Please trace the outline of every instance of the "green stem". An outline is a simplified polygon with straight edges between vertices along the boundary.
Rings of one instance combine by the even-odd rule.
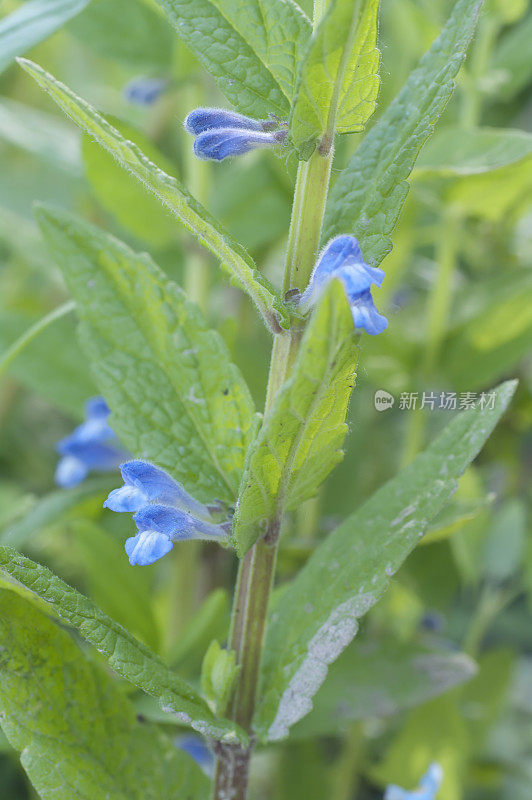
[[[51,324],[75,309],[75,305],[74,301],[68,301],[47,314],[24,332],[4,353],[0,360],[0,375],[2,375],[16,358],[25,348],[29,344],[44,330]]]
[[[252,720],[255,709],[264,636],[269,600],[273,583],[279,535],[283,510],[270,521],[266,531],[240,562],[233,611],[229,647],[235,651],[240,669],[238,683],[226,714],[252,734]],[[319,244],[333,152],[331,147],[326,156],[316,151],[309,161],[300,165],[295,190],[285,269],[285,288],[305,288],[314,264]],[[218,744],[213,796],[215,800],[245,800],[247,793],[247,778],[251,749]],[[289,332],[279,333],[274,338],[265,406],[265,415],[269,411],[281,386],[289,374],[299,346],[302,331],[296,328]]]

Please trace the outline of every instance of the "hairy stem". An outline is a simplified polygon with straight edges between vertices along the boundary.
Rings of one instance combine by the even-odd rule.
[[[241,561],[235,594],[229,647],[235,651],[240,671],[237,686],[226,713],[251,734],[259,681],[260,666],[269,600],[273,583],[279,534],[282,518],[281,511],[269,524],[267,529]],[[304,289],[310,276],[318,250],[333,153],[331,147],[326,155],[316,151],[309,161],[300,165],[294,197],[285,269],[285,289],[292,288]],[[217,749],[217,761],[213,795],[215,800],[245,800],[247,793],[247,779],[251,749],[220,745]],[[265,415],[270,410],[280,388],[291,370],[301,338],[301,330],[295,329],[274,336],[265,408]]]

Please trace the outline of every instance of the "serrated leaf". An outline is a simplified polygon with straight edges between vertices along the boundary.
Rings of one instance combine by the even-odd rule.
[[[332,666],[325,682],[316,695],[312,712],[291,730],[290,739],[330,735],[336,735],[349,729],[356,720],[388,716],[421,704],[472,678],[477,670],[475,662],[465,654],[408,643],[389,640],[381,642],[368,641],[355,644],[348,648]]]
[[[164,204],[196,238],[219,259],[234,283],[251,297],[268,325],[277,330],[279,326],[288,327],[289,320],[286,308],[271,285],[255,268],[254,262],[246,252],[188,192],[175,178],[168,175],[148,159],[137,146],[125,138],[87,103],[37,65],[25,59],[18,59],[20,64],[52,98],[67,115],[112,155],[123,168],[127,170]]]
[[[452,93],[456,76],[462,64],[475,27],[482,0],[458,0],[444,29],[412,73],[400,92],[365,138],[338,179],[329,196],[324,225],[324,241],[338,234],[352,233],[358,238],[366,261],[372,266],[379,265],[392,248],[390,235],[400,215],[409,187],[407,179],[411,172],[420,149],[432,132]]]
[[[281,595],[281,601],[272,610],[266,636],[259,704],[254,727],[262,738],[273,740],[285,737],[290,727],[312,709],[311,699],[325,679],[328,668],[354,637],[358,628],[358,620],[384,593],[392,576],[419,541],[431,519],[436,515],[456,489],[458,478],[478,453],[511,399],[517,382],[510,381],[497,388],[494,408],[467,410],[456,417],[436,440],[405,469],[380,489],[354,514],[320,544],[296,578]]]
[[[0,72],[4,70],[13,60],[17,56],[21,55],[35,45],[44,40],[87,6],[89,0],[30,0],[5,17],[0,22]]]
[[[297,89],[290,120],[290,136],[294,146],[303,154],[307,156],[320,137],[327,135],[331,140],[335,132],[342,133],[361,131],[374,110],[380,83],[378,72],[380,54],[376,47],[379,0],[334,0],[321,22],[300,67]]]
[[[67,624],[77,628],[82,637],[95,646],[116,673],[157,699],[162,709],[178,715],[180,722],[207,736],[233,741],[246,738],[244,733],[235,727],[234,723],[215,717],[194,689],[183,681],[163,663],[161,659],[121,626],[102,612],[92,601],[64,582],[47,568],[28,559],[10,547],[0,546],[0,572],[13,578],[40,598],[51,605],[55,613]]]
[[[2,727],[11,745],[21,753],[21,763],[43,800],[129,800],[159,800],[163,797],[192,797],[196,800],[209,797],[209,783],[192,759],[179,750],[153,726],[138,723],[133,707],[117,683],[96,664],[85,657],[68,634],[33,606],[13,592],[0,589],[0,703]]]
[[[216,80],[221,90],[240,112],[262,118],[273,112],[282,118],[287,117],[294,91],[296,71],[311,33],[310,21],[293,0],[192,0],[157,0],[181,38]]]
[[[81,332],[82,342],[92,361],[97,382],[112,410],[111,425],[123,443],[134,455],[154,462],[168,471],[203,501],[211,502],[216,498],[234,502],[254,422],[253,404],[246,383],[235,365],[231,363],[228,351],[220,335],[208,327],[200,310],[175,283],[169,282],[147,254],[136,254],[117,239],[65,212],[40,206],[36,213],[39,223],[75,300],[82,323]]]
[[[341,446],[347,432],[345,420],[349,400],[354,382],[357,351],[353,320],[343,285],[338,281],[333,281],[323,296],[308,325],[290,378],[281,389],[254,442],[246,463],[234,520],[233,541],[241,556],[251,547],[270,520],[280,519],[281,511],[292,509],[314,494],[318,487],[342,457]]]

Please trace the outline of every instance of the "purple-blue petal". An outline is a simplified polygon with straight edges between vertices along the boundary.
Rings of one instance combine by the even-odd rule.
[[[150,530],[146,530],[138,533],[136,536],[128,538],[125,543],[125,551],[129,558],[131,565],[149,565],[160,559],[172,549],[174,543],[166,536],[158,532]]]
[[[182,736],[177,741],[177,746],[193,758],[196,763],[200,766],[207,775],[212,777],[214,769],[214,757],[213,753],[206,744],[203,739],[197,736]]]
[[[88,400],[85,405],[85,415],[87,419],[94,418],[103,418],[107,419],[110,413],[110,409],[104,398],[99,395]]]
[[[84,480],[88,473],[88,467],[79,459],[74,456],[65,455],[58,462],[55,473],[55,483],[59,486],[66,489],[74,487]]]
[[[136,487],[127,484],[119,488],[112,490],[102,506],[116,512],[136,512],[147,503],[147,497],[141,490]]]
[[[387,319],[377,311],[372,299],[371,292],[368,290],[359,295],[359,297],[353,302],[351,306],[355,327],[364,329],[369,335],[377,335],[385,330],[388,325]]]
[[[384,800],[436,800],[436,795],[441,785],[443,777],[443,771],[440,765],[436,763],[432,763],[425,774],[421,779],[417,788],[413,790],[408,791],[394,784],[388,785],[385,791]]]
[[[217,540],[226,539],[228,534],[223,526],[207,522],[179,509],[159,504],[148,504],[140,509],[133,518],[139,530],[154,530],[165,534],[174,540],[201,539]]]
[[[158,99],[165,89],[167,84],[166,79],[160,78],[155,78],[139,77],[131,80],[123,89],[123,94],[126,100],[137,105],[151,105]]]
[[[208,509],[188,494],[181,484],[176,481],[164,470],[148,462],[138,459],[123,463],[120,469],[125,484],[139,489],[145,496],[147,502],[158,502],[162,504],[184,509],[203,516],[210,517]]]
[[[243,129],[251,131],[262,131],[264,123],[262,120],[257,120],[238,113],[227,110],[223,108],[196,108],[188,114],[184,122],[184,126],[187,131],[193,135],[197,135],[205,131],[217,128],[224,128]]]
[[[253,149],[274,146],[280,139],[279,134],[241,130],[234,128],[217,128],[205,131],[197,136],[193,146],[194,154],[200,159],[204,159],[220,161],[228,157],[242,155]]]

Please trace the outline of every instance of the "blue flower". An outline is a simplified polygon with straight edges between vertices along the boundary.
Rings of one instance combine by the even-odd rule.
[[[234,112],[215,108],[199,108],[192,111],[186,118],[184,124],[186,130],[196,136],[193,147],[194,154],[200,159],[207,159],[219,161],[231,156],[243,155],[253,149],[270,147],[282,142],[287,136],[286,130],[278,128],[280,124],[276,119],[256,120]]]
[[[221,108],[197,108],[190,112],[185,119],[184,124],[185,130],[193,135],[197,135],[207,130],[224,128],[239,129],[243,129],[253,131],[261,131],[268,130],[272,125],[272,120],[258,120]]]
[[[134,460],[121,464],[120,469],[124,482],[124,486],[111,491],[103,506],[117,512],[135,512],[150,503],[158,503],[178,508],[200,515],[209,516],[208,508],[193,498],[164,470],[148,462],[141,460]]]
[[[165,89],[167,85],[167,80],[162,78],[137,77],[131,80],[123,89],[123,94],[126,100],[137,105],[151,105],[158,99]]]
[[[443,771],[441,766],[437,763],[432,763],[425,774],[420,780],[418,788],[411,791],[407,791],[399,786],[394,785],[390,785],[385,789],[384,800],[435,800],[438,791],[441,785],[443,777]]]
[[[340,279],[344,285],[352,311],[355,327],[364,329],[369,334],[376,335],[384,330],[388,324],[386,318],[379,313],[374,304],[370,289],[373,284],[381,287],[384,277],[384,271],[378,268],[371,267],[364,261],[359,244],[355,237],[348,235],[342,235],[333,239],[328,243],[317,262],[307,287],[301,298],[301,305],[310,305],[317,299],[325,285],[333,278]]]
[[[209,777],[212,777],[214,773],[214,756],[212,752],[201,738],[196,736],[185,736],[177,738],[176,742],[177,746],[193,758],[196,762]]]
[[[124,485],[109,494],[104,506],[118,512],[136,512],[133,517],[139,532],[125,541],[125,549],[131,564],[146,565],[153,563],[172,550],[174,541],[198,539],[225,543],[228,539],[230,523],[213,523],[210,509],[190,496],[183,487],[162,469],[142,460],[134,460],[122,464],[121,469]]]
[[[80,483],[91,470],[104,471],[110,471],[116,469],[126,454],[115,434],[109,426],[108,421],[110,411],[103,397],[96,397],[91,399],[86,403],[85,410],[86,419],[82,424],[75,428],[71,434],[58,442],[56,446],[57,452],[62,456],[56,468],[55,481],[58,485],[64,488],[70,488]]]

